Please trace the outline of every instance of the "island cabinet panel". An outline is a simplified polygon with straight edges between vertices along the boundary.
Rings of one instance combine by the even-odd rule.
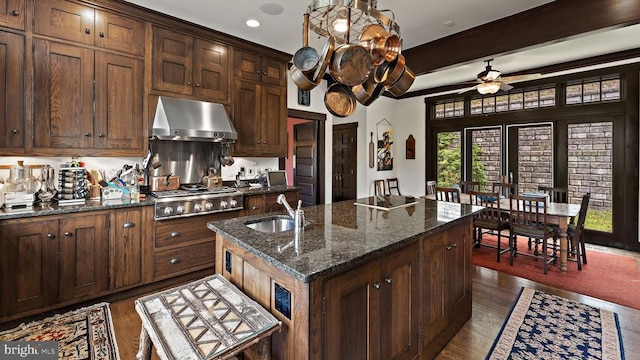
[[[8,32],[0,31],[0,99],[4,99],[0,112],[0,148],[5,155],[24,153],[25,137],[25,123],[24,108],[25,104],[24,83],[25,76],[24,65],[24,52],[25,48],[23,35],[13,34]]]
[[[87,45],[91,45],[138,56],[144,56],[144,43],[145,35],[144,22],[114,13],[99,10],[74,2],[62,0],[37,0],[35,5],[34,24],[34,33],[54,37]]]
[[[285,190],[283,191],[274,193],[250,195],[245,195],[244,200],[244,211],[246,216],[264,214],[264,213],[281,212],[285,209],[283,205],[277,203],[277,198],[281,193],[285,195],[288,203],[293,207],[295,207],[299,198],[299,190]]]
[[[423,257],[421,273],[422,278],[421,283],[425,284],[422,290],[421,322],[422,344],[422,354],[428,358],[435,356],[471,316],[471,250],[470,246],[471,226],[466,222],[426,238],[422,241],[423,251]]]
[[[325,304],[322,322],[323,344],[323,359],[413,359],[418,353],[418,338],[419,270],[418,244],[413,244],[377,261],[371,262],[341,275],[333,277],[325,282],[323,295]]]
[[[23,30],[25,26],[25,0],[0,0],[0,26]]]
[[[59,301],[63,302],[92,295],[96,295],[109,290],[109,233],[108,228],[109,214],[103,214],[65,218],[60,220],[60,265],[60,288]]]

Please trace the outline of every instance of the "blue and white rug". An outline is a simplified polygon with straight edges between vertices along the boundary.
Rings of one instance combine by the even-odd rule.
[[[617,313],[600,309],[574,301],[528,288],[523,287],[486,359],[616,359],[625,360]]]

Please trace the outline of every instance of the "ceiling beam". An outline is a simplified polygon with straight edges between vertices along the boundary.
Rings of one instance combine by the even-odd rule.
[[[594,31],[640,23],[640,0],[557,0],[550,3],[443,38],[402,51],[407,65],[417,75],[483,58],[499,56],[513,51],[547,44]]]

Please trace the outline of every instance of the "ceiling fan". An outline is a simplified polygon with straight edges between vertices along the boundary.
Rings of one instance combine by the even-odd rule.
[[[510,83],[536,79],[540,78],[542,75],[539,73],[503,77],[500,71],[491,68],[490,62],[494,59],[484,60],[487,64],[485,70],[477,74],[477,80],[478,84],[460,91],[459,94],[476,89],[481,94],[493,94],[500,90],[507,91],[513,88]]]

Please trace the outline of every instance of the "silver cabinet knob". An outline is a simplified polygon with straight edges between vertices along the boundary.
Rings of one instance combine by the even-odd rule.
[[[392,279],[390,277],[387,277],[386,279],[385,277],[385,281],[387,284],[391,284],[392,283]]]
[[[174,258],[170,260],[170,264],[179,264],[181,261],[181,259],[179,258]]]
[[[379,289],[381,288],[381,284],[377,282],[376,281],[373,285],[373,286],[375,289]]]
[[[48,239],[54,239],[55,237],[55,235],[51,233],[48,233],[47,236]]]
[[[72,235],[72,233],[67,231],[64,235],[67,237],[71,237]]]

